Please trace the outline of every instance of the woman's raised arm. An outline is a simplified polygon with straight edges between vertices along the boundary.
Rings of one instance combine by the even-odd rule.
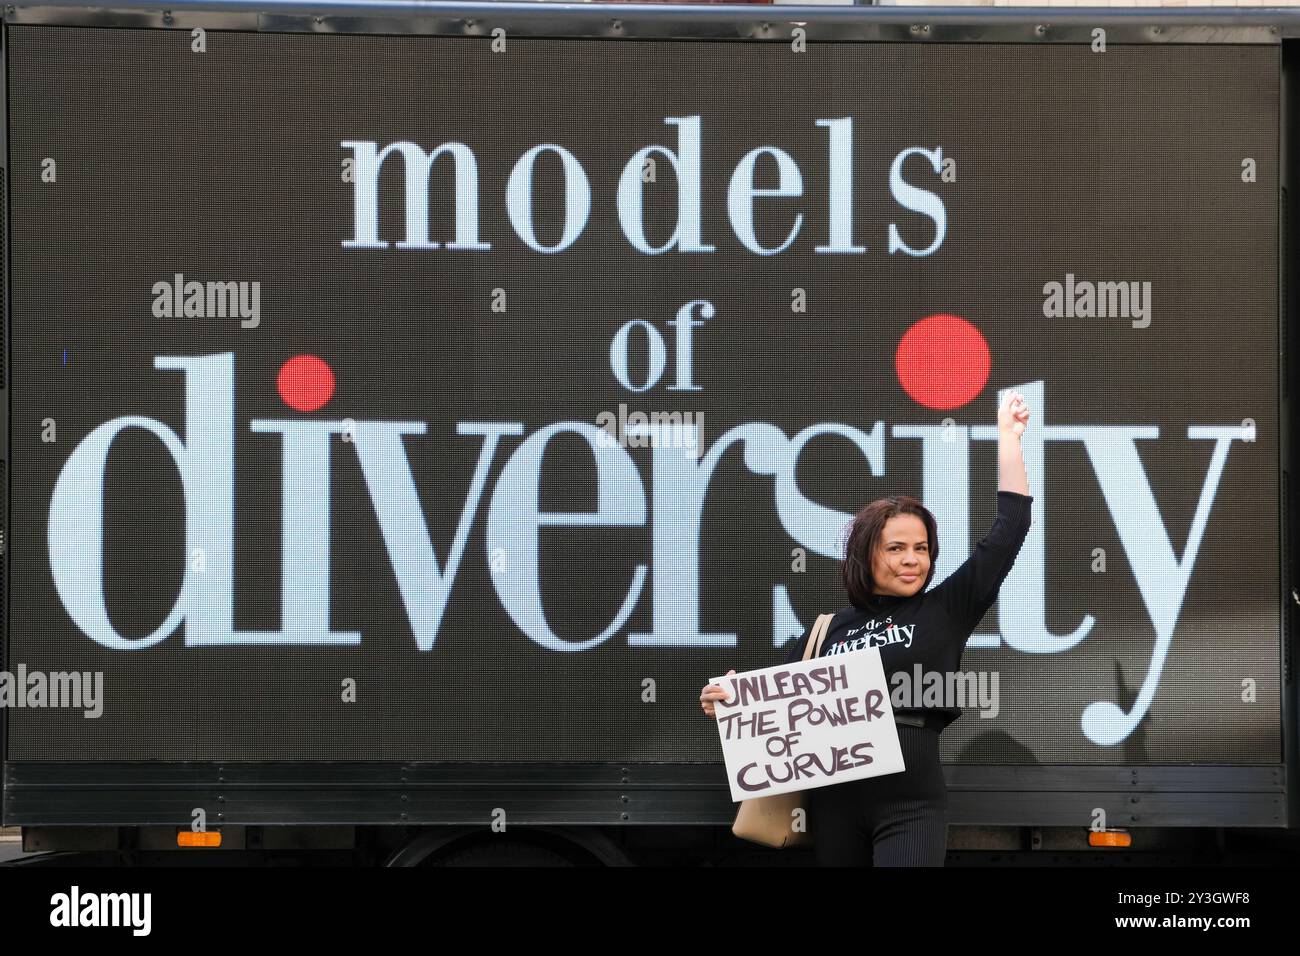
[[[1029,496],[1029,487],[1020,440],[1029,421],[1029,409],[1019,392],[1008,391],[999,409],[998,420],[999,491],[1007,491]]]

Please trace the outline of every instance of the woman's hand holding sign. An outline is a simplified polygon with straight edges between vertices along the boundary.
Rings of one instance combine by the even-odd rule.
[[[717,684],[709,684],[702,689],[700,700],[704,713],[709,717],[715,717],[715,710],[714,701],[725,700],[730,697],[729,692]],[[727,672],[727,676],[737,673],[732,669]]]

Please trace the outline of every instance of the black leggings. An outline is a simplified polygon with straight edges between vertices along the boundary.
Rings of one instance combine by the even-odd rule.
[[[891,866],[943,866],[946,853],[948,805],[947,792],[939,756],[939,732],[900,723],[898,732],[906,770],[900,773],[837,784],[809,790],[809,825],[818,866],[873,866]]]

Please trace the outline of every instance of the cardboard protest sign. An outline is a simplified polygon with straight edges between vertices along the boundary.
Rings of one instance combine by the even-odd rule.
[[[741,800],[900,772],[905,770],[879,648],[868,648],[829,658],[819,658],[745,672],[711,680],[731,693],[730,700],[715,702],[715,710],[733,801]]]

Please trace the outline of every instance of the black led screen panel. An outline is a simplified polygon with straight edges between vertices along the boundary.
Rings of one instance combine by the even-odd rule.
[[[1280,762],[1278,191],[1279,46],[1153,46],[818,44],[797,56],[783,43],[511,38],[501,53],[486,39],[209,32],[199,53],[189,32],[10,26],[12,565],[8,668],[102,673],[101,712],[27,705],[9,710],[10,760],[450,760],[716,762],[717,732],[695,699],[708,677],[778,662],[781,645],[847,601],[839,582],[840,532],[857,508],[888,493],[918,495],[939,519],[939,583],[969,554],[995,513],[997,391],[1018,388],[1034,415],[1023,441],[1035,522],[999,599],[967,645],[962,668],[998,675],[998,715],[968,712],[943,735],[946,760],[976,764],[1266,764]]]

